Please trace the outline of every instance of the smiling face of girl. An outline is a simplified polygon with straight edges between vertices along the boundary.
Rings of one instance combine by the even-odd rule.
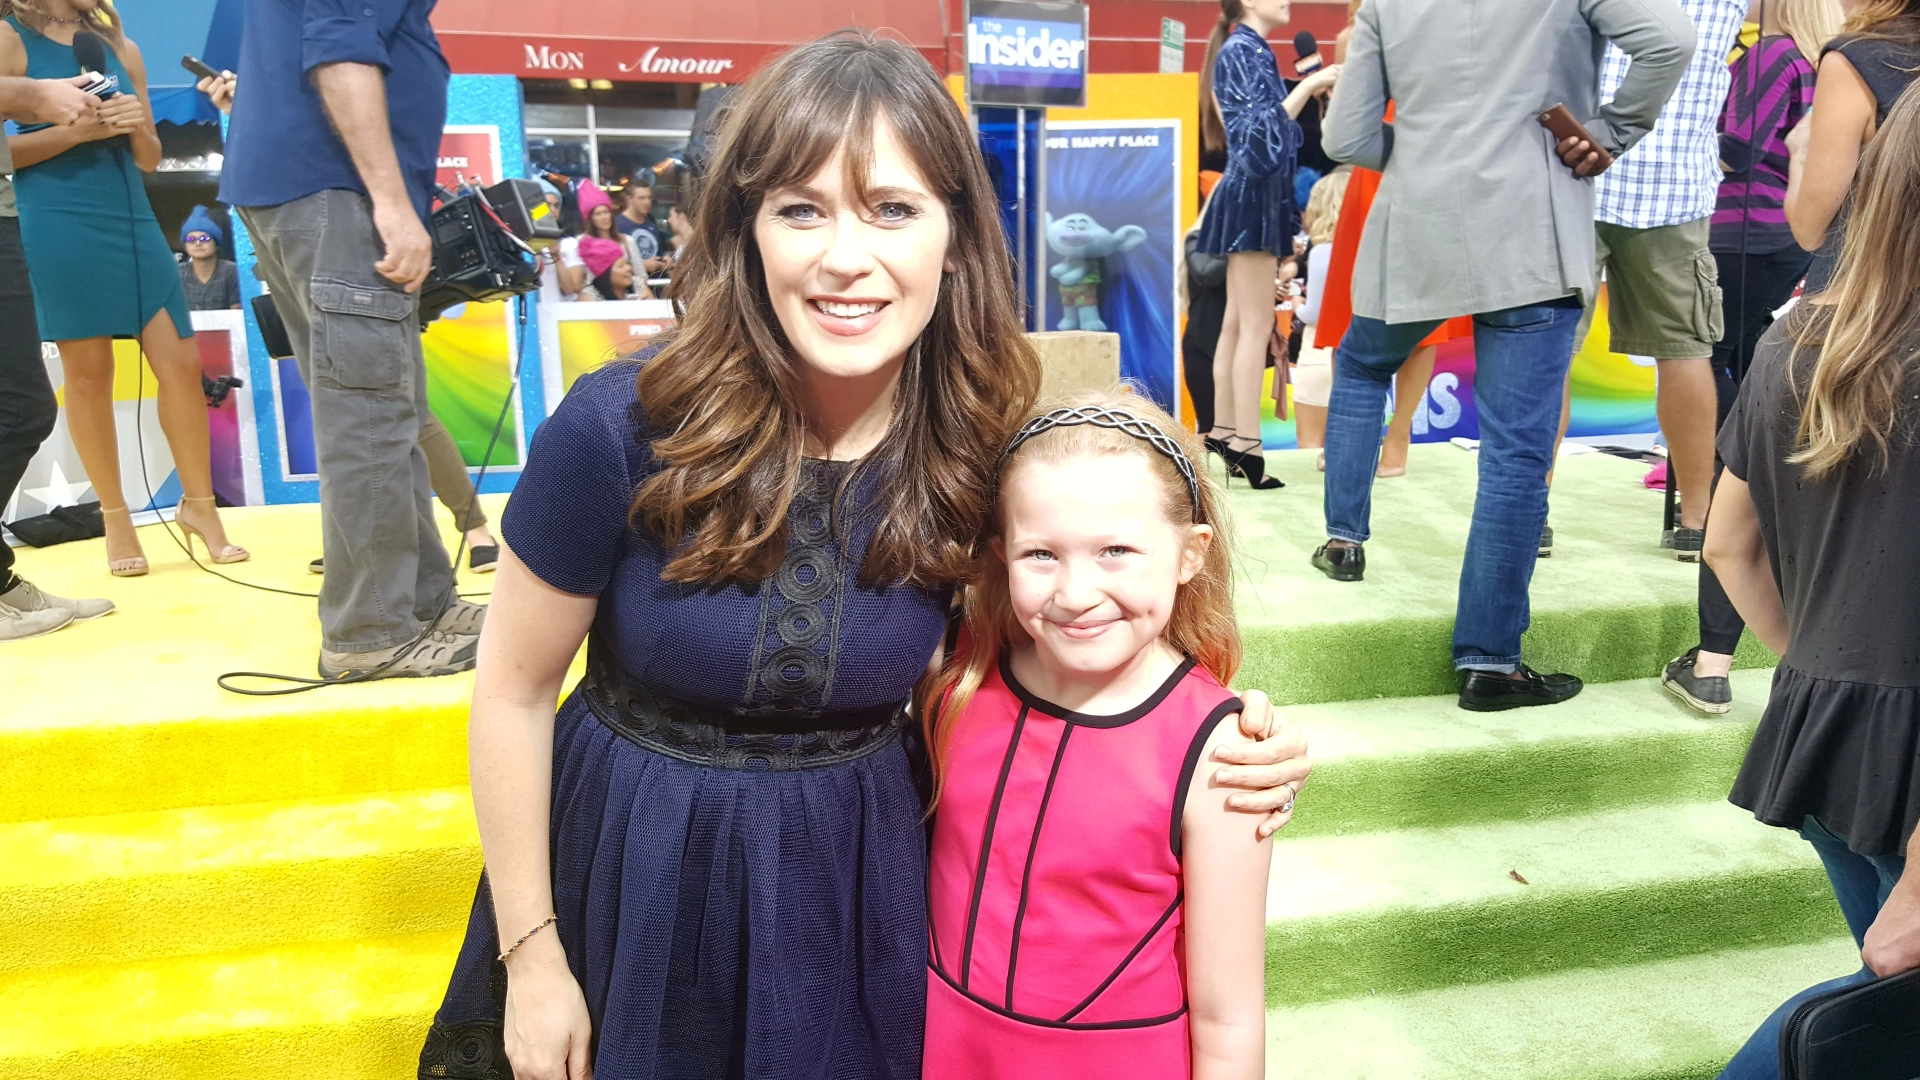
[[[870,173],[864,178],[864,198],[849,173],[843,150],[802,183],[778,186],[768,193],[753,224],[769,302],[793,351],[809,369],[832,377],[860,377],[898,366],[933,316],[952,235],[946,202],[935,194],[902,146],[892,124],[883,118],[873,131]]]
[[[1123,673],[1159,642],[1173,613],[1178,590],[1201,570],[1214,531],[1207,525],[1177,526],[1164,510],[1163,482],[1144,455],[1135,453],[1087,453],[1056,459],[1017,460],[1002,486],[1003,533],[993,542],[1007,569],[1014,619],[1034,642],[1037,661],[1055,683],[1110,679]]]

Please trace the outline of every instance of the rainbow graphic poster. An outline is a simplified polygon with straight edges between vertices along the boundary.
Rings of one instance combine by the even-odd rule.
[[[1654,360],[1610,352],[1606,292],[1603,285],[1597,299],[1590,331],[1574,353],[1571,370],[1571,416],[1567,434],[1576,438],[1656,433]],[[1437,442],[1457,437],[1478,438],[1478,416],[1473,397],[1474,357],[1471,339],[1449,342],[1438,347],[1434,372],[1413,417],[1412,441]],[[1268,449],[1289,449],[1297,446],[1293,422],[1275,418],[1271,393],[1272,370],[1267,371],[1263,384],[1263,439]],[[1396,406],[1390,398],[1382,426]]]
[[[511,466],[521,464],[518,407],[508,410],[489,460],[483,460],[503,403],[512,390],[512,338],[509,306],[505,302],[461,304],[427,326],[422,338],[430,408],[452,436],[468,466]]]

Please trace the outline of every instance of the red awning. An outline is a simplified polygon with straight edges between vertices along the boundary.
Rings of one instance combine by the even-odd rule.
[[[688,0],[637,2],[626,0],[440,0],[431,19],[454,72],[476,74],[509,74],[531,78],[570,78],[679,82],[739,82],[779,50],[846,26],[863,26],[918,49],[939,71],[947,72],[944,9],[963,0],[776,0],[695,3]]]

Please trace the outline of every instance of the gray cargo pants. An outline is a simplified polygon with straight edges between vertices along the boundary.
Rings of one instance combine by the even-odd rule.
[[[321,502],[325,573],[318,603],[324,648],[363,653],[401,645],[413,639],[453,587],[453,569],[434,522],[427,459],[419,447],[422,419],[429,414],[415,298],[373,269],[384,252],[366,195],[330,189],[278,206],[240,209],[310,393]]]

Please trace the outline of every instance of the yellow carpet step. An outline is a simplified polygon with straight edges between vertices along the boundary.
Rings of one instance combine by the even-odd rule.
[[[193,808],[0,825],[0,973],[61,966],[93,966],[192,954],[221,953],[302,941],[347,940],[456,929],[464,926],[482,861],[468,788],[441,788],[359,797]]]
[[[401,1080],[414,1074],[420,1045],[446,985],[461,935],[442,932],[358,941],[299,945],[240,953],[174,958],[134,964],[19,973],[0,977],[0,1075],[10,1080],[221,1080],[273,1076],[360,1080]]]

